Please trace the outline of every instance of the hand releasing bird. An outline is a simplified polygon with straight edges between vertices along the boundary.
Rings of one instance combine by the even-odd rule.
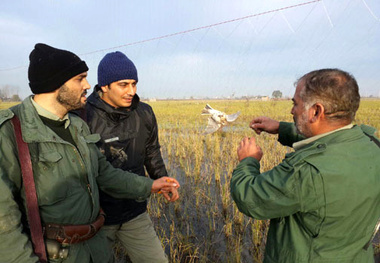
[[[205,134],[209,134],[214,132],[220,129],[224,126],[231,122],[235,121],[240,114],[240,111],[234,114],[228,115],[225,113],[212,108],[210,105],[206,104],[205,108],[203,109],[201,114],[204,115],[211,115],[208,119],[208,124],[205,130]]]

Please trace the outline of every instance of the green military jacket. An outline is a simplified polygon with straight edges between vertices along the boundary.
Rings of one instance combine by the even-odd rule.
[[[21,263],[39,261],[33,253],[31,242],[22,223],[25,216],[26,207],[24,189],[13,128],[10,120],[14,113],[20,118],[23,140],[28,143],[31,157],[39,207],[42,223],[73,224],[88,224],[94,221],[99,213],[99,188],[105,192],[116,198],[128,198],[140,200],[144,200],[149,197],[153,181],[143,177],[114,168],[108,163],[95,144],[101,137],[96,134],[90,134],[88,127],[79,117],[70,115],[70,124],[69,128],[77,147],[63,140],[49,128],[42,123],[29,97],[11,110],[0,111],[0,238],[0,262],[14,262]],[[48,262],[83,263],[91,262],[104,263],[109,261],[111,254],[108,248],[104,234],[101,230],[96,236],[87,241],[70,246],[69,256],[65,261],[53,260]]]
[[[255,159],[250,157],[243,159],[233,172],[230,188],[232,196],[240,211],[249,216],[258,219],[271,219],[267,240],[264,262],[330,262],[351,263],[374,262],[372,245],[367,250],[362,249],[370,239],[380,215],[380,149],[364,132],[374,135],[374,129],[367,126],[355,126],[351,129],[338,131],[321,138],[291,153],[287,154],[282,162],[271,170],[260,173],[260,163]],[[289,123],[280,123],[279,140],[282,144],[289,145],[299,139],[295,132],[294,125]]]

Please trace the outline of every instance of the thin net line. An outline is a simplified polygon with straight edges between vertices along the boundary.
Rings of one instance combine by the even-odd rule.
[[[242,17],[234,19],[224,21],[217,23],[204,26],[174,33],[161,36],[143,40],[129,43],[104,49],[101,49],[85,53],[80,54],[78,55],[83,56],[92,54],[121,48],[125,47],[144,43],[171,37],[179,35],[185,34],[204,29],[214,27],[221,25],[238,21],[243,20],[254,17],[268,14],[281,11],[298,7],[318,2],[323,0],[314,0],[312,1],[306,2],[290,6],[280,8],[263,12]],[[15,67],[6,69],[0,69],[0,71],[10,71],[26,67],[28,66],[19,66]]]

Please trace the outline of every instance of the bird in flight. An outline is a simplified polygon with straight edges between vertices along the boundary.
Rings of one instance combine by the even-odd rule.
[[[211,115],[208,119],[208,124],[205,130],[205,134],[209,134],[215,132],[225,126],[229,123],[235,121],[240,114],[240,111],[234,114],[228,115],[225,113],[212,108],[209,104],[206,104],[205,108],[203,109],[201,114],[204,115]]]

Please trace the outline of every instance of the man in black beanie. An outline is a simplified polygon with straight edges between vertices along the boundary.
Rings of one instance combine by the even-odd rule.
[[[108,248],[106,238],[101,228],[104,222],[104,215],[101,211],[99,201],[99,189],[116,198],[128,198],[144,201],[152,193],[163,192],[170,201],[169,193],[175,193],[180,184],[174,179],[167,177],[154,180],[114,168],[100,152],[95,144],[101,137],[96,134],[92,134],[83,120],[69,111],[83,107],[86,102],[86,94],[90,86],[86,79],[88,67],[85,62],[73,53],[43,44],[36,44],[30,55],[30,62],[28,74],[31,88],[34,95],[28,97],[20,104],[10,109],[0,111],[0,208],[0,261],[5,262],[44,262],[44,252],[40,253],[36,250],[37,241],[33,236],[37,225],[27,217],[30,203],[38,207],[45,241],[48,257],[52,262],[79,263],[99,263],[112,262],[113,258]],[[13,125],[14,115],[20,120],[23,141],[28,144],[35,187],[38,202],[30,202],[25,188],[30,188],[30,183],[24,183],[21,171],[19,158],[23,152],[18,152]]]

